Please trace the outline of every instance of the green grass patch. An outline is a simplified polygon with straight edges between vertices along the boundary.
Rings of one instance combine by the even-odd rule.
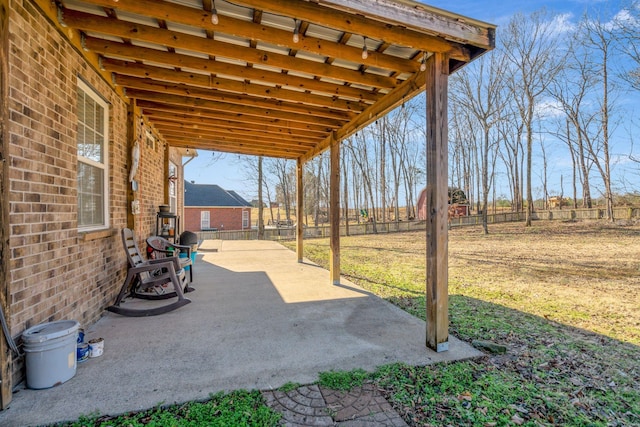
[[[83,417],[74,423],[60,424],[58,426],[73,427],[180,427],[218,426],[222,427],[235,426],[277,426],[281,416],[265,405],[259,391],[249,391],[239,390],[227,394],[223,393],[212,395],[210,400],[203,402],[190,402],[180,405],[174,405],[166,407],[159,407],[146,411],[125,414],[115,417],[105,416]]]
[[[367,372],[361,369],[357,369],[352,371],[337,371],[321,372],[319,375],[319,379],[318,384],[324,387],[334,390],[349,390],[355,387],[362,385],[370,376]]]

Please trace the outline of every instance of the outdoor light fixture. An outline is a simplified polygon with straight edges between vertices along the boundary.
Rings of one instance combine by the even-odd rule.
[[[426,52],[424,52],[420,67],[420,71],[423,71],[423,73],[426,69]]]
[[[211,19],[212,24],[217,25],[219,22],[219,20],[216,7],[215,6],[215,0],[213,0],[212,4]]]
[[[362,59],[365,59],[365,61],[368,57],[368,53],[366,41],[366,37],[364,37],[364,42],[362,52]]]
[[[295,24],[294,23],[293,41],[294,43],[298,43],[299,41],[299,28],[297,19],[294,20]]]

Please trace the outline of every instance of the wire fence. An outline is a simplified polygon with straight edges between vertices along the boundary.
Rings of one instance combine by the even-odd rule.
[[[340,226],[340,236],[393,233],[426,230],[426,221],[397,221],[374,224],[370,222],[365,223],[349,224],[348,228],[344,225]],[[597,220],[606,218],[606,209],[600,208],[590,209],[564,209],[540,211],[535,211],[532,216],[532,220]],[[250,230],[224,231],[202,231],[197,233],[199,240],[213,239],[218,240],[257,240],[259,234],[255,228]],[[296,227],[265,228],[264,233],[264,240],[291,240],[296,238]],[[526,221],[526,212],[505,212],[503,213],[488,214],[487,219],[488,224]],[[640,207],[615,207],[613,217],[617,220],[629,220],[640,219]],[[450,227],[482,225],[482,214],[450,218],[449,223]],[[303,238],[322,238],[330,236],[330,226],[324,225],[316,227],[303,227]]]

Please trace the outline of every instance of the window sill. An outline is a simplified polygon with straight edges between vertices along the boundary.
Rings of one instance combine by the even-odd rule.
[[[86,241],[91,241],[114,236],[117,232],[117,230],[112,228],[111,229],[99,230],[95,231],[83,232],[80,233],[81,240]]]

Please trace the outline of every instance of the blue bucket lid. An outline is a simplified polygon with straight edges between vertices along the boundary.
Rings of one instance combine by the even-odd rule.
[[[79,327],[79,323],[74,320],[62,320],[53,322],[40,324],[30,328],[23,332],[22,339],[24,342],[33,343],[43,342],[76,333]]]

